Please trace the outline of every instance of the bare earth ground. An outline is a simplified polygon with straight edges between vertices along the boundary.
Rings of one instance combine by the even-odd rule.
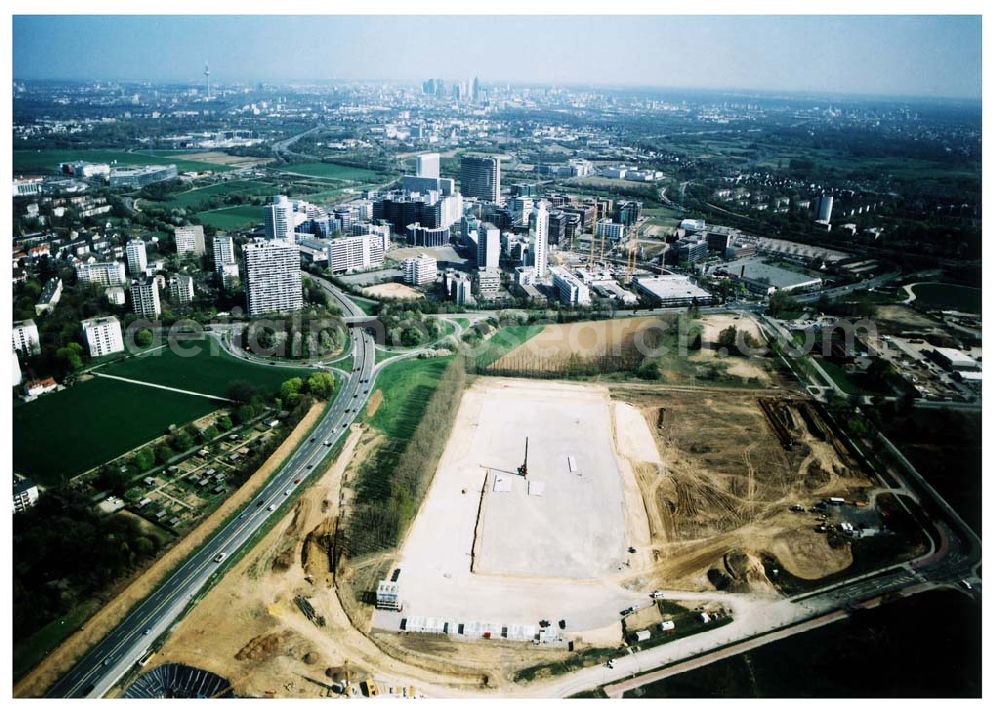
[[[775,556],[791,574],[812,580],[842,569],[852,562],[850,546],[834,549],[812,529],[812,516],[790,512],[788,506],[822,496],[858,494],[871,486],[828,433],[812,434],[796,399],[736,390],[637,385],[614,387],[615,401],[603,386],[480,377],[464,396],[438,470],[400,552],[377,554],[341,567],[335,588],[326,549],[358,464],[368,457],[381,438],[355,430],[337,463],[301,497],[299,504],[231,571],[179,625],[151,665],[175,660],[205,668],[232,679],[238,695],[328,696],[328,681],[372,677],[385,688],[415,685],[418,695],[561,695],[561,677],[526,686],[511,683],[513,672],[534,664],[562,660],[568,655],[565,644],[536,645],[466,636],[398,632],[401,617],[438,616],[457,622],[517,624],[566,619],[565,636],[582,649],[588,645],[617,646],[621,641],[620,609],[648,601],[649,590],[669,589],[669,599],[686,605],[717,600],[735,610],[734,630],[761,625],[784,610],[761,564],[764,553]],[[622,570],[603,574],[596,559],[588,578],[516,573],[479,574],[471,571],[483,485],[514,472],[523,458],[523,433],[530,432],[529,479],[546,477],[545,494],[520,498],[547,502],[552,521],[571,522],[578,508],[597,507],[590,524],[620,517],[624,523],[617,546],[632,545],[635,553],[620,552]],[[603,544],[548,526],[544,514],[511,511],[493,539],[500,560],[510,556],[503,545],[528,547],[512,559],[544,565],[551,549],[599,551]],[[622,483],[612,505],[548,483],[559,476],[572,483],[567,452],[579,452],[577,470]],[[406,607],[402,616],[354,600],[354,590],[366,591],[395,568],[400,568],[399,582]],[[757,399],[781,410],[793,439],[791,450],[783,450]],[[295,604],[296,595],[308,598],[325,625],[313,624]],[[707,576],[711,568],[732,581],[726,592],[719,592]],[[677,651],[696,650],[699,635],[677,641]]]
[[[274,452],[256,472],[217,509],[134,580],[108,604],[93,615],[80,630],[68,638],[35,668],[18,682],[13,691],[14,697],[39,697],[88,649],[101,640],[128,612],[134,605],[143,599],[178,565],[213,532],[231,514],[246,504],[280,464],[298,445],[321,415],[324,405],[319,403],[313,405],[283,444]]]
[[[754,395],[723,391],[650,389],[645,394],[619,394],[641,408],[657,438],[663,458],[662,473],[642,464],[635,469],[649,514],[654,559],[661,563],[651,574],[664,586],[701,590],[711,588],[707,570],[714,567],[735,579],[736,590],[763,591],[770,588],[758,561],[763,554],[772,554],[793,574],[812,580],[841,570],[851,564],[850,547],[832,548],[823,534],[814,532],[811,516],[788,511],[792,504],[808,504],[817,497],[855,494],[873,486],[834,442],[811,435],[793,399],[787,408],[795,439],[790,451],[783,450]]]
[[[702,326],[702,333],[703,341],[707,343],[716,343],[722,330],[734,325],[738,331],[745,331],[759,341],[763,338],[758,324],[752,317],[745,315],[717,314],[700,317],[699,321]]]
[[[528,357],[553,364],[558,364],[572,356],[585,358],[614,352],[628,342],[640,344],[642,331],[661,325],[663,321],[657,317],[634,317],[628,318],[546,325],[540,333],[511,351],[495,363],[500,368],[511,367]]]
[[[406,285],[394,282],[390,282],[382,284],[375,285],[362,290],[365,295],[370,297],[377,298],[414,299],[418,299],[423,296],[420,292]]]
[[[196,153],[184,153],[173,157],[194,161],[199,161],[224,165],[230,165],[244,167],[263,164],[271,162],[273,159],[269,158],[236,156],[230,155],[220,151],[207,151]]]
[[[763,368],[764,359],[759,359],[755,357],[733,356],[723,356],[713,349],[705,348],[690,353],[688,357],[690,361],[697,363],[714,363],[722,365],[728,375],[744,378],[756,378],[763,386],[774,382],[772,374]]]
[[[334,530],[343,497],[342,482],[349,480],[381,440],[356,425],[336,462],[311,487],[303,491],[297,504],[204,598],[177,626],[160,652],[152,658],[146,669],[168,662],[183,662],[215,672],[230,680],[238,696],[316,697],[330,694],[325,685],[345,679],[352,684],[372,676],[384,689],[415,685],[417,694],[450,695],[479,690],[501,669],[512,671],[534,663],[561,659],[567,652],[521,644],[492,643],[487,645],[460,642],[446,637],[410,634],[402,636],[366,632],[357,628],[346,612],[333,585],[324,537]],[[296,596],[305,596],[324,619],[322,627],[310,622],[295,603]]]
[[[618,580],[628,555],[625,524],[626,513],[644,523],[644,512],[629,512],[622,494],[622,480],[632,473],[619,471],[611,439],[610,403],[606,389],[594,386],[512,379],[479,378],[463,397],[453,430],[431,486],[398,558],[399,582],[408,617],[434,617],[465,624],[490,623],[508,627],[536,625],[540,619],[566,620],[566,630],[579,632],[602,628],[615,621],[617,612],[642,596],[620,587]],[[530,435],[529,481],[546,483],[542,496],[530,495],[516,468],[523,460],[525,434]],[[375,627],[398,631],[400,616],[381,612],[375,618]],[[497,475],[511,479],[511,492],[493,491]],[[569,458],[573,456],[579,475],[570,470]]]

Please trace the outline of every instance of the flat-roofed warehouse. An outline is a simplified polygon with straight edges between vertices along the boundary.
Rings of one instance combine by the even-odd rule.
[[[954,371],[977,371],[981,369],[981,364],[972,356],[964,352],[957,349],[944,347],[935,347],[930,353],[930,357],[936,362],[944,368]]]
[[[641,277],[637,276],[633,278],[633,285],[645,297],[659,303],[662,307],[681,306],[686,306],[694,304],[710,304],[713,299],[711,294],[697,285],[684,275],[668,274],[664,275]]]
[[[822,278],[790,270],[777,265],[766,263],[762,258],[746,258],[724,264],[723,269],[735,278],[745,283],[752,291],[769,294],[775,291],[792,291],[819,288],[822,284]]]

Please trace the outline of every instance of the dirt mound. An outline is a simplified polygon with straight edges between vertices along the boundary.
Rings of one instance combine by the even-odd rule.
[[[826,470],[818,460],[812,460],[807,467],[804,483],[807,489],[812,492],[821,489],[831,482],[833,478],[833,474]]]
[[[329,577],[333,567],[335,521],[334,517],[327,517],[306,536],[302,547],[301,560],[303,569],[307,575],[319,580]]]
[[[370,418],[376,413],[383,400],[383,392],[379,389],[372,393],[367,405],[367,416]]]
[[[715,573],[709,572],[709,580],[718,588],[720,583],[726,583],[724,590],[736,593],[763,592],[772,590],[772,586],[766,575],[765,569],[759,556],[743,550],[737,549],[728,552],[723,556],[722,569],[714,569]]]
[[[292,544],[276,556],[272,562],[271,569],[273,573],[281,573],[289,570],[294,562],[296,544]]]
[[[254,637],[243,646],[234,656],[235,660],[257,662],[271,659],[283,649],[289,638],[287,631],[280,633],[269,633]]]
[[[775,537],[770,547],[770,552],[788,572],[801,579],[815,580],[847,568],[853,561],[852,551],[849,545],[836,548],[831,547],[826,536],[815,532],[809,526],[787,532]]]

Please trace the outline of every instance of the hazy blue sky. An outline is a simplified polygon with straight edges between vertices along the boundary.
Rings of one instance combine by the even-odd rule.
[[[198,81],[206,60],[217,80],[372,79],[462,78],[477,75],[483,80],[540,83],[581,83],[967,97],[981,97],[981,20],[977,17],[873,17],[855,16],[807,17],[673,17],[377,16],[365,17],[249,16],[130,16],[15,16],[13,26],[13,66],[15,78],[129,79]]]

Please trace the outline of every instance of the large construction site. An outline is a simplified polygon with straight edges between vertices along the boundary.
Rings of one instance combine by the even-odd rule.
[[[155,660],[196,665],[229,679],[238,695],[312,696],[363,693],[368,680],[385,694],[450,695],[517,690],[528,681],[599,662],[623,645],[657,645],[737,621],[755,601],[770,603],[852,567],[854,548],[861,539],[883,535],[879,493],[821,412],[807,398],[792,390],[706,387],[636,383],[599,384],[546,380],[478,377],[465,392],[431,484],[399,549],[337,563],[331,554],[337,519],[349,514],[353,476],[381,437],[366,427],[356,428],[337,462],[301,498],[296,508],[181,622]]]

